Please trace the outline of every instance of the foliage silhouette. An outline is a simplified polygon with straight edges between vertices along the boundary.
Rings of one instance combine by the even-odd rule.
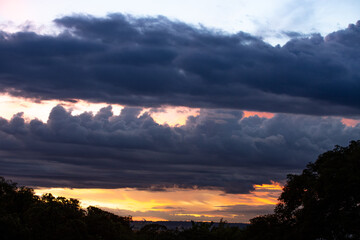
[[[251,220],[251,224],[246,231],[246,239],[325,239],[329,240],[342,239],[360,239],[360,141],[351,141],[348,147],[335,146],[333,150],[320,155],[315,163],[309,163],[300,175],[288,175],[287,182],[279,199],[280,203],[277,205],[273,214],[258,217]]]
[[[133,231],[131,226],[132,218],[129,216],[125,217],[121,217],[93,206],[88,207],[86,211],[80,207],[78,199],[69,199],[62,197],[55,197],[50,194],[46,194],[41,197],[34,195],[33,189],[25,187],[17,187],[17,184],[0,177],[0,226],[1,240],[15,239],[34,240],[76,240],[81,239],[100,240],[128,240],[132,239],[145,240],[154,240],[217,239],[237,239],[241,231],[238,227],[229,227],[226,222],[221,220],[217,227],[212,223],[198,223],[192,222],[192,227],[188,229],[176,230],[168,230],[165,226],[155,223],[146,225],[138,232]]]
[[[114,240],[131,239],[130,236],[132,232],[130,224],[133,218],[129,217],[121,217],[111,213],[92,206],[87,208],[87,212],[86,223],[88,227],[90,235],[95,236],[95,239]]]
[[[85,211],[80,208],[79,201],[75,199],[67,199],[63,197],[59,197],[55,198],[52,194],[45,194],[28,209],[25,216],[24,221],[29,229],[31,229],[31,235],[33,239],[45,240],[46,239],[87,239],[87,233],[86,226],[84,222],[85,216]]]
[[[131,239],[129,236],[132,232],[130,227],[131,217],[120,217],[113,214],[94,207],[89,207],[86,211],[81,208],[78,199],[67,199],[63,197],[55,197],[50,194],[46,194],[41,197],[34,195],[33,189],[25,187],[17,187],[17,184],[0,177],[0,232],[2,240],[13,239],[55,240],[104,239]]]

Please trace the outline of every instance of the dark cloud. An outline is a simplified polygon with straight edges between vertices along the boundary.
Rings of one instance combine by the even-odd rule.
[[[296,172],[304,168],[307,163],[315,160],[318,154],[330,149],[336,144],[346,145],[351,139],[357,139],[360,134],[360,126],[349,128],[342,124],[340,118],[315,117],[300,115],[278,114],[270,119],[255,117],[243,118],[242,111],[228,110],[201,110],[199,116],[188,118],[186,125],[174,127],[157,124],[147,112],[140,115],[142,109],[129,107],[122,110],[120,115],[113,115],[110,107],[101,109],[96,115],[87,112],[74,116],[62,107],[58,106],[53,108],[46,123],[36,120],[26,122],[21,114],[17,114],[10,120],[0,119],[0,174],[25,184],[34,186],[85,187],[117,188],[128,187],[158,191],[167,187],[221,189],[229,193],[248,192],[254,184],[266,183],[272,180],[283,180],[288,172]]]
[[[171,21],[164,17],[150,18],[136,18],[119,14],[114,14],[104,18],[97,18],[89,16],[73,16],[60,18],[54,21],[64,30],[57,36],[41,35],[31,32],[18,32],[13,34],[0,32],[0,90],[11,94],[42,99],[83,99],[91,101],[114,103],[136,106],[158,107],[164,105],[216,108],[225,108],[318,115],[359,115],[360,111],[360,57],[359,39],[360,35],[360,23],[330,34],[324,38],[316,34],[310,37],[292,39],[282,47],[274,47],[251,35],[241,32],[234,34],[227,34],[203,28],[197,28],[181,22]]]

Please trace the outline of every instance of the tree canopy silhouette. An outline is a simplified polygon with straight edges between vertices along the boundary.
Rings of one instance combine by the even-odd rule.
[[[138,232],[133,231],[131,226],[132,218],[129,216],[122,217],[100,209],[96,207],[90,206],[85,210],[81,208],[78,199],[69,199],[62,197],[55,197],[51,194],[45,194],[41,197],[34,195],[33,189],[25,187],[17,187],[17,184],[0,177],[0,240],[7,240],[19,239],[26,240],[79,240],[83,239],[90,240],[129,240],[133,239],[142,240],[147,240],[151,239],[158,240],[183,240],[200,239],[215,240],[238,239],[242,232],[239,228],[228,226],[226,222],[222,221],[216,226],[211,223],[193,223],[191,229],[174,230],[170,230],[159,224],[150,224],[145,226]]]
[[[335,146],[333,150],[324,153],[320,155],[315,163],[309,163],[300,175],[288,175],[287,182],[279,199],[280,203],[277,205],[273,214],[258,217],[251,220],[251,224],[247,231],[247,239],[341,239],[360,239],[360,141],[351,141],[348,147]]]
[[[5,240],[21,239],[48,240],[56,240],[103,239],[115,239],[130,239],[131,229],[130,225],[131,217],[121,217],[94,207],[88,207],[87,211],[81,208],[78,199],[69,199],[62,197],[55,197],[50,194],[45,194],[41,197],[34,195],[33,189],[25,187],[17,187],[17,184],[0,177],[0,239]]]

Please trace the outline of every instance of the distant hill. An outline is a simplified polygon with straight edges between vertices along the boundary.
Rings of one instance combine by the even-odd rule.
[[[166,228],[170,230],[190,229],[192,226],[192,225],[191,221],[134,221],[130,224],[133,226],[133,230],[139,230],[146,225],[153,224],[157,224],[165,226]],[[233,227],[237,227],[241,229],[245,229],[244,228],[249,225],[245,223],[227,223],[228,226]],[[214,222],[213,226],[218,227],[219,225],[219,223]]]

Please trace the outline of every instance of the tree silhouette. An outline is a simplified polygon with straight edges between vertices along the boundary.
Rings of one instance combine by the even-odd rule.
[[[131,239],[130,236],[132,232],[130,224],[132,220],[131,216],[127,217],[121,217],[106,211],[100,209],[96,207],[91,206],[87,208],[87,212],[86,223],[88,227],[89,233],[90,235],[95,236],[95,239],[114,240]]]
[[[24,217],[28,209],[33,206],[33,204],[40,199],[36,196],[35,197],[33,190],[29,188],[24,187],[18,188],[16,184],[10,181],[6,181],[3,177],[0,177],[0,229],[1,239],[24,239],[28,238],[30,233],[30,229],[25,225],[24,221]]]
[[[25,187],[17,187],[17,184],[0,177],[0,240],[7,240],[20,239],[25,240],[29,239],[34,240],[70,240],[93,239],[129,239],[132,232],[130,227],[131,217],[121,217],[94,207],[89,207],[86,211],[80,207],[78,199],[69,199],[62,197],[55,197],[50,194],[45,194],[41,197],[34,195],[33,189]]]
[[[274,214],[258,217],[251,220],[251,224],[247,230],[247,239],[274,239],[274,235],[278,235],[277,239],[360,239],[360,141],[351,141],[349,147],[343,147],[337,146],[332,150],[320,155],[315,163],[309,163],[300,175],[288,175],[287,182],[279,199],[280,202],[275,209]]]
[[[174,231],[168,230],[166,226],[160,224],[154,223],[149,223],[142,227],[137,233],[137,235],[139,239],[150,240],[165,240],[178,239],[176,238],[176,234]]]
[[[32,238],[41,240],[44,239],[87,239],[87,229],[84,221],[86,216],[85,211],[81,208],[77,199],[67,199],[63,197],[57,197],[57,198],[50,194],[46,194],[30,208],[26,212],[25,219],[26,225],[31,231]]]

